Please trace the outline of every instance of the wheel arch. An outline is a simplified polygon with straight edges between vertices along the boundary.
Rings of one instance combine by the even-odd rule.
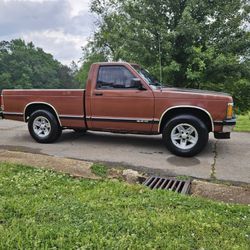
[[[60,126],[62,126],[58,113],[53,105],[50,104],[45,102],[33,102],[29,103],[25,106],[23,114],[24,116],[24,121],[27,122],[29,118],[29,117],[33,112],[37,110],[42,109],[49,111],[55,116]]]
[[[161,133],[163,128],[167,121],[177,115],[184,114],[189,114],[194,115],[204,121],[207,127],[209,132],[213,132],[214,130],[214,126],[213,119],[210,113],[205,109],[200,107],[195,106],[183,105],[179,105],[181,106],[177,106],[171,107],[164,111],[162,115],[161,116],[158,127],[158,132]]]

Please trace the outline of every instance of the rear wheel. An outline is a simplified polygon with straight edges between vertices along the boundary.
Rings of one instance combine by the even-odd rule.
[[[31,114],[31,115],[28,122],[28,127],[30,134],[34,140],[35,140],[40,143],[51,143],[55,141],[61,136],[62,130],[55,116],[50,112],[46,110],[38,110]]]
[[[208,141],[208,130],[206,126],[203,121],[196,117],[191,115],[180,115],[171,119],[165,126],[162,133],[164,142],[168,150],[174,154],[180,156],[187,157],[191,157],[201,152],[206,145]]]

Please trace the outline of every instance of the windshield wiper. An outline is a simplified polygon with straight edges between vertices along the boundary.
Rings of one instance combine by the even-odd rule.
[[[158,82],[156,83],[150,83],[149,85],[157,87],[162,88],[162,84]]]

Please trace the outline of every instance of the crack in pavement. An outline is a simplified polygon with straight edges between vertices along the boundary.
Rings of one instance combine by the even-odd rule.
[[[211,165],[211,170],[210,179],[215,180],[216,178],[216,163],[218,155],[217,149],[217,145],[218,141],[217,139],[215,143],[214,142],[214,147],[213,151],[214,155],[213,162]]]

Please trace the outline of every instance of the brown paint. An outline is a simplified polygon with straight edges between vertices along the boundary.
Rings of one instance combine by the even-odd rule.
[[[226,117],[226,112],[227,104],[233,101],[231,96],[223,95],[219,93],[200,93],[196,91],[188,91],[171,88],[166,88],[154,90],[139,75],[129,63],[97,63],[92,65],[88,76],[86,90],[3,90],[2,94],[1,103],[4,107],[4,112],[24,114],[26,106],[33,103],[40,103],[47,104],[53,107],[59,117],[62,127],[67,128],[85,128],[86,126],[91,130],[138,133],[153,134],[158,134],[159,123],[165,111],[176,106],[181,108],[184,106],[198,108],[205,110],[209,113],[214,121],[223,121]],[[108,89],[102,90],[97,90],[96,86],[98,70],[101,65],[121,65],[127,68],[135,77],[140,79],[145,90],[129,89],[118,89],[112,90]],[[19,120],[24,120],[22,115],[10,115],[4,114],[4,119]],[[223,126],[219,125],[214,125],[215,132],[221,132]],[[98,120],[90,119],[91,118],[102,118]],[[95,95],[101,93],[102,96]],[[85,121],[84,117],[88,118]]]

